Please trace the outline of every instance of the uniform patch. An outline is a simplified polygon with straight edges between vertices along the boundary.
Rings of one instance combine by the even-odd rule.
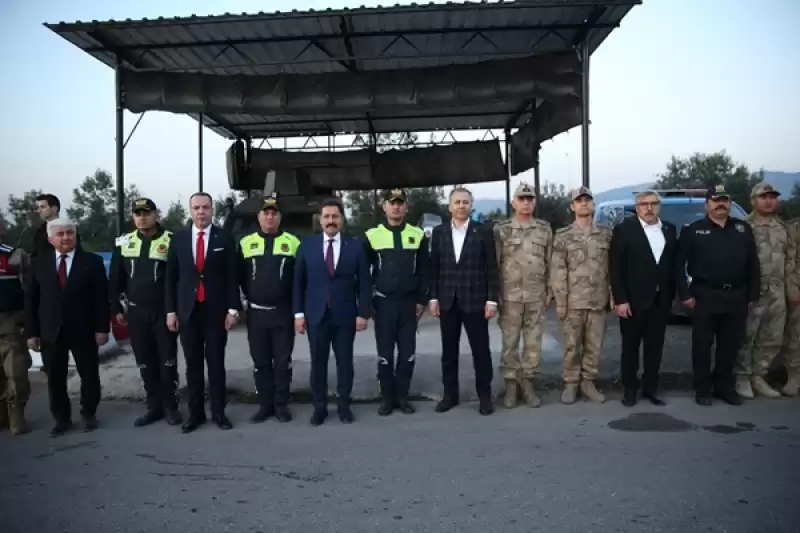
[[[115,244],[118,246],[123,246],[129,243],[130,241],[128,236],[121,236],[117,238],[116,237]]]
[[[129,243],[128,246],[129,249],[131,249],[135,248],[136,244],[134,243]]]
[[[415,244],[415,238],[413,237],[409,237],[408,241],[410,245],[411,244]]]
[[[287,252],[289,251],[289,247],[287,243],[282,243],[280,248],[282,252]]]
[[[160,244],[157,249],[157,252],[160,253],[164,253],[168,250],[167,249],[165,244]]]
[[[745,229],[743,225],[739,224],[736,224],[735,226],[736,230],[740,232],[740,233],[744,233]]]
[[[257,245],[259,244],[255,242],[250,244],[250,249],[257,249],[259,245]]]

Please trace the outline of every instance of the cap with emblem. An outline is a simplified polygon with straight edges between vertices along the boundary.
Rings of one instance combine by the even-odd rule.
[[[720,184],[718,185],[709,187],[706,193],[706,199],[714,199],[714,200],[723,198],[730,199],[730,194],[726,190],[724,185]]]
[[[780,196],[780,192],[772,185],[765,182],[761,182],[754,186],[751,192],[751,198],[755,198],[763,195],[772,194],[776,196]]]
[[[278,201],[278,197],[277,193],[273,193],[263,199],[261,210],[266,211],[271,209],[276,211],[280,211]]]
[[[141,198],[134,201],[131,208],[132,212],[151,212],[158,210],[155,204],[150,198]]]
[[[586,187],[582,186],[575,189],[571,192],[571,200],[574,201],[582,197],[588,197],[589,199],[593,199],[593,195],[590,189]]]
[[[514,193],[514,197],[518,198],[522,198],[526,197],[535,198],[536,196],[534,189],[527,183],[521,182],[516,188]]]
[[[388,202],[396,201],[400,201],[404,202],[408,199],[406,193],[403,189],[397,188],[386,191],[384,195],[384,200]]]

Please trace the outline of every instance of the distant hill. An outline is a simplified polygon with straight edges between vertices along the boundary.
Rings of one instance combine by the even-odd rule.
[[[781,193],[783,198],[789,198],[795,185],[800,183],[800,172],[789,173],[785,172],[781,172],[765,171],[765,180],[775,186]],[[623,198],[630,198],[633,193],[653,186],[655,182],[645,182],[639,184],[615,188],[600,192],[595,194],[595,201],[599,202]],[[477,212],[486,214],[497,209],[505,210],[505,200],[501,198],[482,198],[474,200],[474,207]]]

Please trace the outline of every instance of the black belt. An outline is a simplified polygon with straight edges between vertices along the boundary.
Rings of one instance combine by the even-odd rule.
[[[704,280],[693,279],[692,284],[701,286],[726,292],[731,292],[735,290],[743,289],[745,285],[741,285],[725,283],[722,284],[718,283],[708,282]]]

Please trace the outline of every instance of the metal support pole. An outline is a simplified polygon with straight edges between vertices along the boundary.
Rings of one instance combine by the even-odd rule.
[[[589,138],[589,84],[590,62],[590,54],[588,38],[582,41],[581,48],[582,84],[581,96],[582,112],[582,185],[587,188],[590,187],[590,161]]]
[[[534,189],[537,200],[541,198],[541,190],[540,167],[540,145],[535,146],[534,163],[533,167],[534,173]]]
[[[124,111],[122,69],[121,60],[117,56],[115,68],[115,92],[116,114],[116,213],[116,236],[122,235],[125,221],[124,166]]]
[[[200,113],[198,119],[198,188],[198,192],[203,192],[204,189],[203,176],[203,121],[204,117],[203,113]]]
[[[511,179],[511,163],[510,159],[511,155],[510,140],[511,140],[510,129],[505,129],[504,134],[505,159],[506,175],[505,191],[506,195],[506,216],[511,217],[511,194],[510,185]]]

